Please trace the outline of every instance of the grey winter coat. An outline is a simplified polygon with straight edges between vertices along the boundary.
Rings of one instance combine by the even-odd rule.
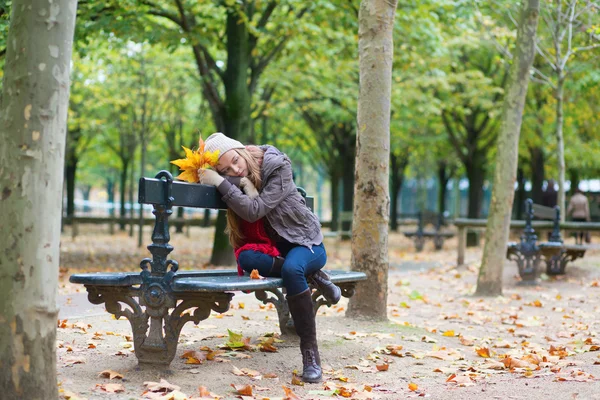
[[[266,145],[259,147],[265,152],[261,169],[262,188],[258,197],[254,199],[250,198],[228,180],[224,180],[217,188],[222,196],[222,200],[240,217],[246,221],[253,222],[265,217],[273,229],[283,238],[289,242],[309,247],[322,243],[323,237],[318,219],[315,214],[310,211],[292,179],[292,171],[290,159],[275,147]]]

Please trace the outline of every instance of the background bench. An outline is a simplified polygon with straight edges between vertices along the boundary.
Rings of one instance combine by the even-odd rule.
[[[122,316],[128,319],[132,327],[135,353],[140,363],[169,365],[175,355],[181,329],[190,320],[196,324],[209,317],[211,311],[222,313],[228,311],[235,290],[252,292],[263,304],[272,303],[277,310],[282,334],[295,333],[283,291],[282,278],[269,278],[254,280],[246,276],[239,277],[236,270],[207,270],[178,272],[179,266],[177,261],[167,258],[174,248],[170,243],[169,220],[173,206],[221,209],[227,209],[215,187],[173,181],[172,175],[166,171],[160,171],[155,178],[140,178],[138,201],[143,204],[153,204],[155,220],[151,243],[148,248],[153,257],[143,259],[140,263],[141,273],[103,273],[77,274],[70,276],[70,282],[86,285],[89,301],[94,304],[104,304],[107,311],[118,317]],[[343,296],[351,297],[358,282],[366,279],[366,273],[347,271],[327,271],[333,282],[340,286]],[[321,305],[331,306],[315,287],[312,296],[315,314]],[[314,199],[306,196],[306,192],[299,188],[311,210]]]
[[[564,274],[567,263],[584,256],[586,250],[585,246],[564,244],[560,230],[560,210],[558,206],[551,208],[535,204],[528,198],[525,203],[525,211],[526,217],[524,230],[520,242],[508,242],[506,258],[517,262],[520,275],[524,284],[536,283],[539,272],[539,266],[542,261],[546,263],[546,274],[551,275],[557,275]],[[552,221],[553,227],[548,241],[539,242],[532,225],[533,218]]]
[[[426,239],[433,239],[435,250],[442,250],[444,240],[452,237],[456,234],[453,232],[445,232],[441,230],[445,224],[443,214],[432,213],[427,211],[423,212],[420,211],[417,215],[418,222],[416,231],[411,231],[403,232],[404,236],[408,238],[412,238],[414,240],[416,251],[419,252],[423,250]],[[429,229],[425,229],[430,226],[432,227]]]

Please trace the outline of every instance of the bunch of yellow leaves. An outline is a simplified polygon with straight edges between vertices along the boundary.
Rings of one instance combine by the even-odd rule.
[[[198,169],[205,169],[211,167],[215,167],[218,161],[219,155],[219,149],[212,152],[203,150],[205,149],[205,144],[201,137],[199,140],[199,148],[195,151],[182,146],[185,152],[186,158],[172,161],[170,163],[177,165],[183,172],[175,178],[177,179],[192,183],[196,183],[200,181],[200,177],[198,173]]]

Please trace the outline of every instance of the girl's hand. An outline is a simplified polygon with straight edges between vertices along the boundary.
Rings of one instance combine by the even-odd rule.
[[[244,177],[240,180],[240,186],[245,194],[252,199],[253,199],[259,196],[259,194],[257,190],[253,184],[248,178]]]
[[[208,169],[199,169],[198,174],[200,179],[200,183],[206,185],[218,187],[223,181],[225,179],[216,172],[216,171]]]

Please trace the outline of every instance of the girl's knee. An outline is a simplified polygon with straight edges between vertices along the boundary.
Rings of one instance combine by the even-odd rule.
[[[300,264],[292,263],[285,261],[281,271],[281,275],[284,281],[292,280],[302,278],[304,278],[304,273],[303,268]]]
[[[246,271],[250,273],[253,268],[253,267],[256,263],[256,258],[257,258],[254,251],[250,250],[246,250],[239,253],[238,258],[238,262],[241,268]]]

